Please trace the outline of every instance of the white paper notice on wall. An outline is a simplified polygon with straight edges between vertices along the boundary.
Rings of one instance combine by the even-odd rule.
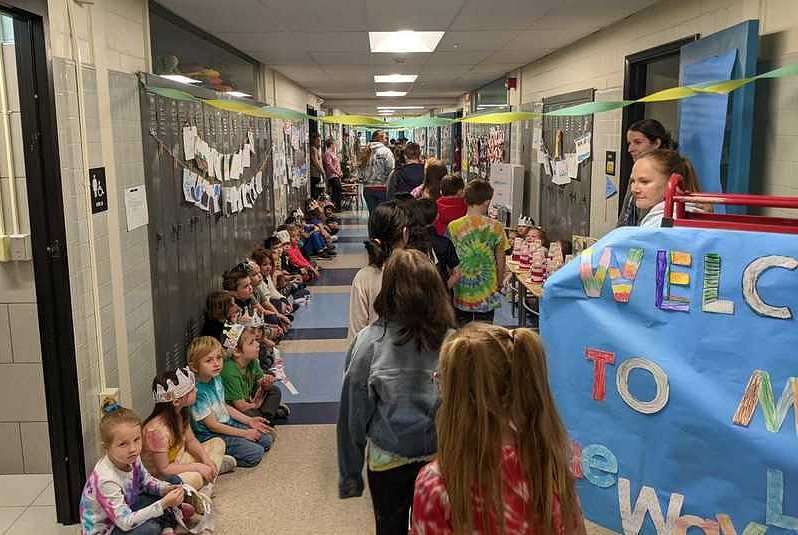
[[[552,163],[549,157],[544,152],[543,158],[541,162],[543,164],[544,168],[544,173],[548,176],[553,176]]]
[[[565,185],[570,183],[571,179],[568,175],[568,168],[566,160],[557,160],[552,162],[553,169],[552,182],[557,185]]]
[[[148,224],[148,213],[145,184],[129,188],[126,188],[124,197],[127,223],[127,230],[131,231]]]
[[[565,159],[567,166],[567,172],[570,179],[578,179],[579,162],[576,153],[568,153],[565,155]]]
[[[249,144],[245,144],[243,149],[241,153],[242,167],[243,169],[251,167],[251,147]]]
[[[196,126],[187,126],[182,129],[185,160],[193,160],[195,156],[197,137],[197,131]]]
[[[533,129],[532,149],[540,150],[542,147],[542,121],[537,121],[537,123]]]
[[[588,132],[582,136],[575,139],[577,159],[580,163],[587,160],[591,157],[592,145],[592,133]]]

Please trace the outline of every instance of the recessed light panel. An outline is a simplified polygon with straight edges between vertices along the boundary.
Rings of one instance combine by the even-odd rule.
[[[445,32],[413,31],[398,31],[396,32],[369,32],[370,48],[372,53],[414,53],[433,52],[443,36]]]
[[[379,106],[378,105],[377,110],[407,110],[424,109],[424,106],[393,106],[389,107]]]
[[[411,83],[415,82],[419,75],[393,74],[390,75],[375,75],[374,78],[375,83]]]
[[[251,95],[243,92],[237,91],[228,91],[224,93],[226,94],[235,97],[251,97]]]
[[[402,97],[406,95],[408,93],[405,91],[377,91],[376,94],[377,97]]]

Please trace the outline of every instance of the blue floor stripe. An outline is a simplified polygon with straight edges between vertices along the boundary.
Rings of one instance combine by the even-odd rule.
[[[320,327],[318,328],[291,328],[284,338],[284,340],[318,340],[341,339],[346,339],[348,334],[348,327]]]
[[[345,360],[345,353],[332,352],[328,353],[314,353],[311,357],[301,354],[283,353],[286,373],[299,392],[297,395],[293,395],[281,384],[283,403],[292,403],[334,402],[340,400],[341,388],[343,379]]]
[[[340,236],[336,242],[336,244],[347,243],[356,243],[361,244],[366,238],[365,234],[364,236]]]
[[[340,286],[350,285],[355,276],[359,270],[359,268],[348,268],[340,269],[330,268],[322,271],[319,278],[315,283],[317,285]]]
[[[346,293],[338,293],[336,294],[316,294],[308,304],[301,306],[295,315],[295,320],[292,325],[293,330],[315,328],[348,328],[349,305],[350,295]],[[326,272],[345,271],[347,270],[329,270]]]

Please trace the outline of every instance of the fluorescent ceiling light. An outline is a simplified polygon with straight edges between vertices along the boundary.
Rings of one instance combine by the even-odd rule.
[[[443,36],[445,32],[433,32],[425,31],[421,32],[411,31],[398,31],[394,32],[369,32],[370,48],[372,53],[404,53],[433,52]]]
[[[377,91],[376,94],[377,97],[402,97],[406,95],[408,93],[405,91]]]
[[[389,75],[374,75],[374,83],[411,83],[415,82],[419,75],[394,74]]]
[[[425,109],[425,107],[423,106],[389,106],[391,107],[385,106],[379,106],[378,105],[377,110],[408,110],[421,109]]]
[[[237,91],[226,91],[225,94],[235,97],[251,97],[252,95],[243,92]]]
[[[396,112],[393,110],[383,110],[376,113],[379,115],[392,115]]]
[[[483,104],[476,106],[479,108],[483,108],[502,107],[509,107],[509,104]]]
[[[161,75],[161,77],[168,79],[172,81],[185,84],[189,84],[202,83],[202,81],[195,79],[182,75],[176,75]]]

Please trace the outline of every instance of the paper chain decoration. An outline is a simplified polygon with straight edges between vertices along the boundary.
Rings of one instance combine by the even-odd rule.
[[[710,82],[699,84],[665,89],[636,100],[589,102],[545,113],[525,112],[493,112],[471,115],[461,119],[448,119],[440,117],[416,117],[389,122],[384,119],[360,115],[343,115],[315,117],[286,108],[270,106],[258,106],[239,101],[219,99],[200,99],[186,92],[175,89],[147,86],[147,90],[165,97],[185,101],[202,102],[216,108],[245,114],[256,117],[280,119],[290,121],[316,120],[324,123],[385,129],[395,128],[404,129],[443,126],[448,126],[455,122],[478,124],[506,124],[519,121],[538,119],[544,116],[579,116],[607,112],[638,103],[664,102],[681,100],[702,94],[728,94],[760,79],[775,79],[789,77],[798,75],[798,64],[791,64],[755,76],[732,80]]]

